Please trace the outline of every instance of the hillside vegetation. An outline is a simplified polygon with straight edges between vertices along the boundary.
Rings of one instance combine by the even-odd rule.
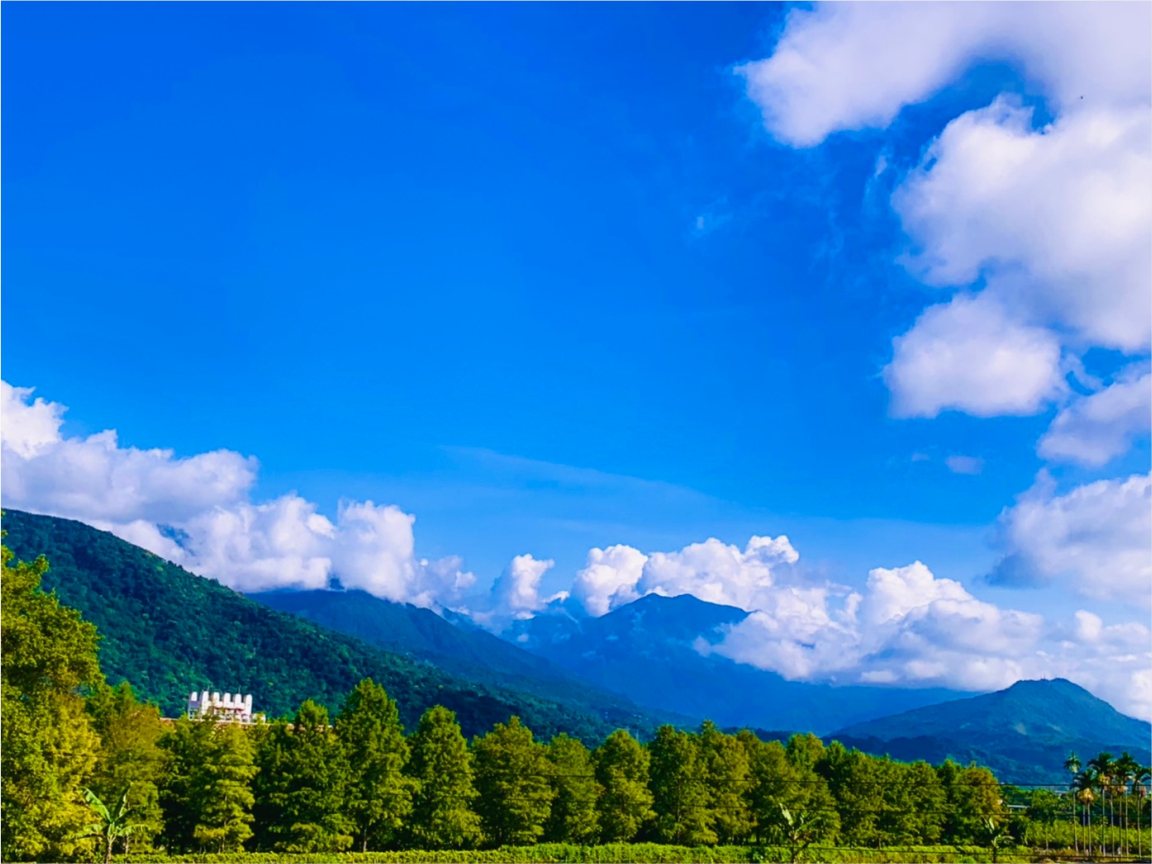
[[[431,665],[379,649],[254,602],[212,580],[202,578],[110,534],[75,521],[5,509],[3,520],[7,545],[19,559],[31,561],[43,554],[50,563],[42,585],[96,626],[100,634],[100,664],[110,683],[129,681],[141,697],[157,702],[164,714],[173,718],[184,712],[189,692],[202,690],[253,693],[255,709],[273,717],[288,715],[309,697],[333,711],[360,680],[368,677],[382,684],[402,706],[401,719],[411,727],[426,709],[438,703],[455,711],[466,734],[476,734],[516,714],[545,735],[563,731],[591,742],[620,726],[647,733],[656,725],[649,718],[620,711],[609,721],[575,707],[496,686],[465,681]]]
[[[625,696],[594,687],[558,665],[465,622],[454,625],[432,611],[407,604],[390,602],[360,590],[270,591],[247,596],[276,610],[299,616],[332,631],[342,633],[389,652],[408,655],[470,681],[511,689],[575,707],[621,727],[643,725],[639,720],[645,714],[666,722],[696,723],[699,719],[639,708]]]

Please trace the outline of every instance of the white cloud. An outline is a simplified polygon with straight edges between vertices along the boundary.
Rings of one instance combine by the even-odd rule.
[[[983,60],[1003,60],[1021,63],[1061,109],[1076,105],[1083,95],[1097,102],[1129,106],[1148,102],[1149,30],[1152,23],[1147,4],[877,3],[863,4],[827,3],[810,10],[793,9],[771,56],[736,69],[747,81],[748,95],[762,111],[766,128],[781,141],[796,146],[813,146],[835,131],[887,127],[903,107],[924,101],[957,78],[968,66]]]
[[[4,382],[2,461],[5,499],[14,506],[35,501],[36,507],[81,519],[126,523],[142,519],[167,523],[183,520],[214,506],[229,506],[244,500],[256,477],[257,461],[224,449],[180,459],[171,450],[120,448],[114,431],[105,431],[85,438],[61,436],[60,427],[65,407],[38,399],[29,404],[32,389],[14,388]]]
[[[973,475],[979,474],[983,471],[984,461],[981,457],[958,455],[957,454],[946,456],[945,461],[946,466],[951,472],[956,474]]]
[[[1077,398],[1059,412],[1047,432],[1038,442],[1038,452],[1045,459],[1098,467],[1125,453],[1134,439],[1147,435],[1152,421],[1152,375],[1133,366],[1107,388],[1085,397]]]
[[[639,597],[636,586],[642,575],[648,557],[635,548],[624,545],[615,545],[605,549],[595,548],[589,551],[585,568],[578,572],[573,583],[571,594],[592,616],[600,616]]]
[[[1048,401],[1064,394],[1066,387],[1061,371],[1059,342],[1055,335],[1046,329],[1026,325],[1010,318],[1001,305],[985,295],[959,295],[946,303],[927,308],[910,332],[894,339],[894,358],[884,371],[884,379],[893,394],[892,414],[901,417],[934,417],[944,410],[957,410],[983,417],[1006,414],[1025,415],[1041,412]]]
[[[121,447],[113,430],[82,438],[61,435],[64,406],[31,398],[33,391],[0,382],[0,408],[3,412],[0,465],[3,475],[2,499],[7,506],[78,519],[115,534],[198,573],[239,590],[256,591],[277,588],[326,588],[335,577],[347,588],[361,588],[380,597],[427,606],[450,603],[475,580],[454,558],[433,562],[416,558],[411,516],[397,508],[365,502],[342,502],[335,523],[318,513],[316,505],[292,493],[263,503],[249,498],[259,468],[255,459],[225,450],[179,458],[170,450]]]
[[[590,550],[585,568],[577,573],[571,593],[591,616],[599,616],[650,593],[668,596],[691,594],[705,601],[749,610],[759,608],[776,584],[774,570],[794,564],[799,556],[786,537],[771,538],[753,536],[743,550],[713,538],[687,546],[676,552],[657,552],[647,555],[632,547],[622,545]]]
[[[529,618],[534,613],[543,609],[550,603],[567,598],[567,592],[560,592],[548,597],[542,597],[539,592],[540,582],[545,573],[554,567],[555,563],[552,559],[539,560],[529,554],[515,556],[509,565],[494,582],[491,592],[492,606],[496,616],[503,620],[510,618]]]
[[[12,451],[23,458],[31,457],[59,440],[64,410],[62,406],[46,402],[41,398],[30,401],[34,388],[14,388],[5,381],[0,381],[0,417],[4,418],[0,430],[0,445]]]
[[[1152,338],[1152,269],[1152,131],[1149,78],[1152,16],[1148,4],[871,3],[818,5],[814,10],[792,10],[771,57],[739,67],[769,132],[792,146],[813,146],[839,130],[887,127],[903,107],[929,99],[978,61],[1013,63],[1046,98],[1055,120],[1037,129],[1032,111],[1007,96],[952,120],[893,194],[892,203],[914,247],[903,263],[928,285],[980,292],[929,308],[908,333],[894,339],[894,357],[883,375],[893,395],[894,416],[933,416],[948,408],[982,416],[1037,413],[1064,395],[1059,365],[1072,366],[1086,349],[1098,346],[1145,354]]]
[[[692,544],[677,552],[669,553],[656,552],[649,556],[637,587],[640,594],[656,593],[671,596],[690,594],[708,602],[748,609],[758,609],[775,584],[773,569],[796,563],[799,555],[784,535],[776,538],[753,536],[743,550],[711,538],[702,543]]]
[[[1043,471],[1034,486],[1001,514],[999,529],[1004,556],[994,570],[993,579],[1004,584],[1044,584],[1063,579],[1082,595],[1096,598],[1121,600],[1147,607],[1152,601],[1152,475],[1134,475],[1125,480],[1102,480],[1082,485],[1065,494],[1057,495],[1054,481]]]
[[[1072,346],[1098,345],[1132,352],[1147,350],[1152,329],[1152,296],[1150,292],[1152,241],[1152,124],[1147,105],[1121,110],[1099,105],[1065,113],[1044,129],[1032,128],[1032,111],[1001,96],[988,108],[967,112],[950,123],[892,197],[892,203],[918,251],[907,261],[911,271],[932,286],[969,286],[984,277],[993,296],[1023,322],[1057,328]]]
[[[941,686],[978,691],[1000,689],[1024,678],[1069,677],[1136,717],[1152,717],[1152,689],[1145,673],[1152,659],[1149,629],[1136,622],[1107,626],[1093,613],[1080,612],[1071,626],[1047,630],[1040,615],[1001,608],[973,597],[958,581],[936,578],[924,564],[917,562],[905,567],[872,569],[863,593],[818,598],[752,614],[726,629],[719,645],[699,640],[697,650],[715,653],[797,680],[831,680],[841,683]]]

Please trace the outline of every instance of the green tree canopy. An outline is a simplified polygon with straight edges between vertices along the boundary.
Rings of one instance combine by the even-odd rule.
[[[652,808],[655,814],[652,833],[658,842],[692,846],[715,843],[717,838],[712,826],[713,814],[710,805],[710,791],[706,782],[707,763],[694,735],[668,725],[659,728],[655,737],[648,746],[650,758],[650,787],[653,799]]]
[[[475,770],[475,784],[478,794],[476,807],[488,842],[497,846],[535,844],[543,834],[555,793],[550,782],[550,767],[544,746],[535,742],[531,731],[514,715],[507,724],[497,723],[491,732],[474,740],[473,751]]]
[[[752,816],[747,803],[751,780],[750,762],[744,741],[737,736],[725,734],[710,720],[702,725],[699,742],[705,763],[706,782],[710,793],[709,804],[714,816],[713,826],[720,844],[738,844],[746,841],[753,830]]]
[[[3,546],[0,585],[0,807],[4,816],[0,853],[7,861],[39,857],[66,858],[90,842],[77,839],[92,816],[81,791],[96,763],[99,741],[89,718],[79,689],[98,685],[102,680],[97,659],[97,635],[94,627],[39,587],[48,565],[43,556],[31,564],[14,561],[9,548]]]
[[[610,735],[596,751],[594,756],[596,778],[603,790],[598,803],[599,817],[603,842],[626,842],[632,840],[654,816],[652,805],[653,798],[649,788],[649,754],[626,730],[617,730]]]
[[[273,851],[290,852],[324,852],[345,850],[352,844],[351,823],[344,814],[348,769],[343,752],[330,726],[327,709],[307,699],[297,713],[290,728],[285,724],[276,724],[263,739],[257,758],[258,778],[255,788],[258,812],[263,823],[262,844]]]
[[[88,786],[102,801],[112,801],[128,788],[127,806],[133,815],[134,828],[131,834],[124,836],[121,845],[122,852],[147,850],[164,827],[159,798],[159,788],[167,755],[159,744],[165,732],[159,710],[155,705],[141,703],[136,697],[130,684],[126,681],[113,688],[102,683],[96,686],[88,700],[87,706],[100,742],[95,769]]]
[[[255,751],[249,736],[241,725],[235,722],[217,722],[207,743],[206,760],[202,767],[202,805],[192,834],[200,847],[218,853],[243,851],[243,845],[253,834],[251,824],[254,820],[252,812],[255,799],[252,784],[258,770],[255,765]]]
[[[357,843],[362,851],[377,850],[396,846],[401,828],[412,811],[412,795],[415,783],[403,773],[409,759],[409,748],[404,736],[396,702],[389,698],[383,687],[366,678],[359,683],[349,696],[336,722],[336,733],[349,768],[345,810],[353,824]]]
[[[453,712],[440,705],[426,711],[410,741],[411,753],[409,773],[417,783],[409,829],[409,842],[420,848],[437,849],[471,847],[479,842],[482,836],[479,816],[471,809],[476,796],[470,752]]]
[[[550,778],[555,795],[544,836],[549,842],[566,842],[580,844],[594,844],[598,839],[600,831],[597,800],[601,790],[595,778],[591,753],[581,741],[562,733],[553,738],[548,747],[547,756],[551,765]]]

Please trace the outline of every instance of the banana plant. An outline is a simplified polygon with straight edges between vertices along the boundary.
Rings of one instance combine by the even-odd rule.
[[[803,811],[794,813],[781,803],[777,802],[780,811],[782,835],[790,853],[791,864],[796,864],[799,857],[817,837],[822,821],[819,813],[814,818],[809,818],[809,814]]]
[[[984,836],[987,844],[990,848],[992,855],[992,863],[996,864],[1000,847],[1007,841],[1011,840],[1011,836],[1005,827],[992,818],[987,818],[985,822]]]
[[[104,846],[104,864],[111,864],[114,843],[116,839],[130,836],[137,826],[128,821],[134,814],[133,809],[128,807],[129,784],[122,794],[116,807],[113,811],[90,789],[84,788],[84,798],[91,810],[99,817],[100,821],[88,827],[81,833],[80,837],[97,837],[102,839]]]

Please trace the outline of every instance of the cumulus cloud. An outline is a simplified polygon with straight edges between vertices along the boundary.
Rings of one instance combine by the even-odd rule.
[[[1098,467],[1127,452],[1133,440],[1148,435],[1152,421],[1152,377],[1145,366],[1128,368],[1109,386],[1093,394],[1075,399],[1058,413],[1047,432],[1038,443],[1038,453],[1045,459]]]
[[[1105,626],[1098,616],[1081,610],[1071,624],[1049,629],[1040,615],[1001,608],[973,597],[959,582],[935,577],[924,564],[917,562],[904,567],[872,569],[862,593],[809,595],[808,600],[754,613],[726,629],[718,645],[698,640],[697,649],[776,672],[792,680],[828,680],[851,683],[949,687],[977,691],[1000,689],[1024,678],[1069,677],[1136,717],[1152,717],[1152,688],[1146,674],[1152,655],[1149,630],[1138,622]]]
[[[1152,602],[1152,483],[1152,475],[1135,475],[1126,479],[1102,480],[1079,486],[1062,495],[1057,493],[1054,480],[1043,471],[1032,488],[1002,513],[999,522],[999,541],[1005,553],[991,574],[994,582],[1012,585],[1045,585],[1061,579],[1085,596],[1136,603],[1146,607]]]
[[[599,616],[606,614],[612,609],[639,598],[636,587],[642,575],[648,557],[635,548],[625,545],[615,545],[605,549],[595,548],[589,551],[585,567],[576,574],[571,593],[590,615]]]
[[[258,469],[256,459],[225,450],[179,458],[170,450],[121,447],[113,430],[85,437],[67,437],[61,431],[65,407],[33,397],[33,391],[0,382],[2,498],[5,505],[81,520],[122,537],[188,569],[244,592],[283,588],[326,588],[337,578],[345,588],[361,588],[385,599],[431,607],[452,602],[475,581],[456,558],[430,561],[416,557],[412,516],[395,507],[365,502],[342,502],[334,522],[317,512],[316,505],[293,493],[263,503],[250,500]]]
[[[1146,107],[1119,110],[1104,106],[1080,109],[1063,115],[1044,128],[1033,129],[1033,111],[1002,96],[987,108],[966,113],[951,122],[893,196],[893,204],[918,251],[909,260],[909,267],[929,285],[967,286],[986,276],[989,290],[1024,319],[1060,327],[1071,342],[1134,351],[1146,350],[1152,326],[1152,301],[1149,294],[1152,210],[1152,121]]]
[[[489,608],[476,613],[472,616],[494,629],[501,629],[512,620],[529,618],[552,603],[566,599],[569,593],[562,591],[546,597],[540,595],[540,582],[543,577],[556,563],[550,559],[537,559],[528,553],[514,557],[511,563],[494,581],[490,594]]]
[[[784,536],[776,538],[753,536],[743,550],[713,538],[687,546],[676,552],[657,552],[647,555],[632,547],[623,545],[590,550],[585,567],[577,573],[571,594],[591,616],[599,616],[650,593],[668,596],[690,594],[709,602],[751,610],[759,607],[773,591],[777,581],[773,571],[796,562],[800,556]]]
[[[1152,659],[1149,630],[1138,622],[1107,625],[1091,612],[1081,611],[1073,621],[1050,627],[1039,614],[1004,608],[977,598],[959,581],[937,577],[921,561],[902,567],[872,569],[862,590],[808,577],[798,566],[799,556],[786,537],[753,537],[743,549],[711,539],[671,552],[643,552],[627,545],[590,550],[586,566],[577,574],[571,594],[591,616],[600,616],[650,593],[672,596],[690,594],[708,602],[735,606],[750,612],[742,621],[696,639],[694,648],[777,673],[791,680],[910,686],[942,686],[974,691],[998,690],[1024,678],[1069,677],[1135,716],[1152,717],[1152,681],[1141,677]],[[528,605],[537,605],[535,589],[525,592]],[[543,564],[527,556],[525,565]],[[1144,546],[1151,531],[1144,529]]]
[[[813,10],[792,10],[771,57],[739,67],[771,133],[792,146],[813,146],[839,130],[887,127],[903,107],[928,99],[978,61],[999,60],[1015,64],[1046,97],[1054,121],[1039,128],[1032,110],[1006,96],[952,120],[893,193],[892,203],[913,246],[904,265],[928,285],[963,291],[952,302],[931,306],[906,334],[895,339],[893,358],[883,375],[893,395],[893,415],[930,417],[950,408],[979,416],[1037,413],[1064,396],[1061,368],[1095,345],[1143,355],[1152,339],[1152,197],[1152,122],[1149,111],[1150,11],[1146,4],[872,4],[821,4]]]
[[[965,69],[979,61],[998,60],[1021,63],[1052,98],[1057,108],[1073,107],[1086,95],[1097,101],[1126,106],[1146,104],[1150,95],[1147,70],[1151,61],[1146,35],[1152,22],[1147,5],[1118,3],[1074,4],[1008,4],[1004,3],[924,4],[820,4],[814,9],[793,9],[771,56],[736,68],[746,81],[749,96],[761,110],[767,130],[781,141],[796,146],[814,146],[836,131],[887,127],[903,107],[924,101],[957,78]]]
[[[1004,414],[1025,415],[1039,413],[1049,401],[1065,392],[1066,387],[1061,371],[1061,352],[1058,339],[1050,331],[1013,321],[1002,306],[986,295],[962,295],[945,304],[933,305],[922,314],[910,332],[894,339],[894,360],[883,370],[884,379],[893,394],[892,414],[899,417],[934,417],[944,410],[959,410],[982,418]]]

